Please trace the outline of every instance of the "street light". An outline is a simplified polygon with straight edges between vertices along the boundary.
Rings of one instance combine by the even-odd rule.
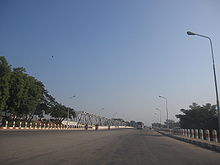
[[[219,100],[218,94],[217,81],[215,67],[215,63],[213,50],[212,41],[210,37],[195,33],[188,31],[187,30],[187,34],[190,35],[195,35],[200,37],[207,38],[210,42],[211,51],[212,61],[213,68],[214,80],[215,89],[216,97],[216,102],[218,113],[218,122],[219,134],[220,132],[220,115]]]
[[[67,129],[69,126],[69,107],[68,109],[67,122]],[[73,98],[77,96],[72,96],[69,98]]]
[[[168,99],[166,97],[160,96],[158,97],[164,99],[165,99],[166,106],[167,120],[167,128],[169,128],[168,114]]]
[[[155,109],[158,110],[160,113],[160,129],[161,127],[161,110],[158,108]]]

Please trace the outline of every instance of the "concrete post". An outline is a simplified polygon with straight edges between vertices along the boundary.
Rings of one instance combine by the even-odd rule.
[[[15,128],[15,120],[13,123],[13,128]]]
[[[202,129],[199,129],[199,138],[202,140],[204,140],[203,131]]]
[[[35,129],[37,129],[37,123],[35,123]]]
[[[191,129],[191,137],[194,138],[194,129]]]
[[[209,130],[205,130],[205,139],[209,141],[210,143],[210,135]]]
[[[6,121],[6,124],[5,126],[7,129],[8,125],[8,121]]]
[[[28,125],[27,121],[26,123],[25,121],[25,129],[27,129]]]
[[[198,135],[198,129],[195,129],[195,138],[198,139],[199,138]]]
[[[43,123],[41,121],[40,125],[40,129],[42,129]]]
[[[19,128],[21,129],[22,123],[21,121],[19,124]]]
[[[212,130],[213,141],[216,142],[218,142],[217,135],[217,131],[216,130]]]
[[[185,135],[187,138],[187,129],[185,129]]]
[[[46,128],[46,124],[44,122],[44,130]]]
[[[190,129],[187,129],[187,133],[188,137],[191,137]]]

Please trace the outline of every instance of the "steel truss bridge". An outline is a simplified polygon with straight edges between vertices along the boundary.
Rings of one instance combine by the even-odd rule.
[[[113,119],[111,119],[97,115],[90,113],[82,111],[75,111],[76,115],[76,117],[71,120],[68,121],[68,125],[72,125],[71,122],[76,124],[72,124],[74,125],[84,125],[93,126],[97,125],[102,126],[126,126],[126,124],[125,122]]]

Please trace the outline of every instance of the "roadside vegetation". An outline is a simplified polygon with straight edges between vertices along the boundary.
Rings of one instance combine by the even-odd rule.
[[[167,128],[168,123],[169,123],[169,128],[171,129],[175,128],[190,129],[203,129],[203,130],[207,129],[211,131],[212,129],[218,130],[218,111],[216,110],[216,106],[209,103],[206,104],[201,106],[195,103],[191,103],[193,104],[189,106],[189,109],[181,109],[181,114],[176,115],[176,116],[179,120],[180,121],[176,122],[173,120],[168,120],[168,122],[167,121],[163,124],[157,123],[153,123],[152,126],[154,128]]]
[[[45,88],[44,84],[38,80],[34,77],[27,74],[25,68],[22,67],[14,68],[9,64],[4,56],[0,56],[0,121],[4,122],[5,120],[10,121],[21,121],[30,122],[34,116],[38,117],[40,121],[44,116],[44,114],[48,114],[53,118],[53,122],[59,124],[67,117],[68,109],[70,114],[69,117],[74,119],[75,115],[75,111],[71,108],[61,104],[56,101],[54,97],[50,95],[48,91]]]
[[[175,117],[179,118],[180,127],[186,129],[184,128],[191,129],[196,129],[194,128],[201,129],[207,129],[211,130],[214,129],[218,130],[218,113],[216,109],[216,106],[209,103],[206,104],[201,106],[195,103],[191,103],[193,104],[189,106],[189,109],[181,109],[182,114],[175,115],[177,116]]]

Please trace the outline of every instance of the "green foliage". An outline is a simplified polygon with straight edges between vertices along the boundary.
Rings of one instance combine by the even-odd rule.
[[[45,88],[42,82],[39,81],[35,78],[25,73],[25,69],[21,67],[11,69],[4,57],[0,56],[0,116],[2,111],[12,114],[11,115],[11,119],[14,120],[17,118],[27,121],[30,121],[35,114],[42,119],[44,113],[49,114],[56,119],[57,122],[62,122],[67,116],[68,110],[70,118],[76,117],[74,110],[58,103],[55,100],[48,92]]]
[[[65,107],[64,105],[57,103],[56,105],[51,108],[51,113],[50,115],[56,119],[54,120],[58,123],[61,123],[68,115],[68,110],[69,112],[69,118],[73,118],[75,117],[75,113],[73,109],[71,108]]]
[[[9,95],[9,84],[10,78],[11,68],[8,64],[5,58],[6,57],[0,56],[0,115],[1,113],[4,109],[7,109],[7,102]]]
[[[181,128],[188,128],[207,129],[217,129],[218,127],[218,122],[216,106],[208,103],[205,105],[201,106],[195,103],[194,103],[188,107],[190,108],[188,109],[182,109],[180,110],[183,114],[176,115],[176,117],[180,119],[180,124]]]

